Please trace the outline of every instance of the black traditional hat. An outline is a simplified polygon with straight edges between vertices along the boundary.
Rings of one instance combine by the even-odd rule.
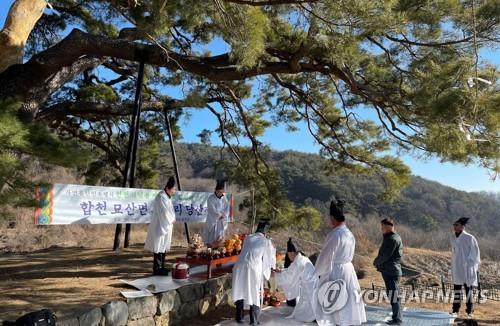
[[[290,237],[287,243],[287,252],[299,252],[298,248],[294,242],[293,242],[291,237]]]
[[[173,188],[176,184],[175,179],[172,175],[171,178],[170,176],[167,182],[166,187],[168,189],[169,189]]]
[[[336,201],[334,200],[331,201],[330,210],[330,215],[336,220],[340,222],[341,222],[345,221],[345,217],[344,214],[343,209],[345,202],[345,200],[340,199]]]
[[[454,224],[458,224],[465,225],[467,224],[470,218],[464,217],[459,218],[456,222],[455,220]]]
[[[223,190],[225,187],[225,180],[217,180],[215,190]]]
[[[261,218],[259,222],[256,230],[256,234],[258,232],[266,234],[270,227],[270,219]]]

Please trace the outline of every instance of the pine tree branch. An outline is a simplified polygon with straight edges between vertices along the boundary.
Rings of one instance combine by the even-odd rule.
[[[280,5],[287,4],[298,4],[311,3],[318,2],[321,0],[224,0],[224,2],[254,6]]]
[[[234,80],[244,80],[251,77],[273,73],[292,73],[305,72],[338,73],[342,70],[318,64],[298,62],[292,66],[287,62],[265,61],[255,67],[245,68],[237,65],[233,58],[226,54],[210,57],[184,55],[162,49],[156,45],[149,45],[133,42],[123,39],[112,39],[102,36],[92,35],[75,28],[68,36],[56,45],[36,55],[25,64],[11,66],[4,72],[0,74],[0,84],[6,85],[0,89],[0,98],[6,98],[16,96],[24,98],[34,89],[38,89],[44,85],[49,77],[84,60],[88,61],[99,62],[108,57],[132,61],[139,61],[167,68],[173,71],[181,70],[213,81]],[[28,105],[24,111],[25,115],[36,115],[40,104]],[[81,71],[77,70],[71,77]]]
[[[219,122],[220,136],[220,137],[224,144],[226,144],[233,154],[234,156],[237,160],[239,164],[241,164],[241,160],[238,154],[231,144],[227,139],[225,135],[225,122],[221,115],[211,106],[207,104],[206,107],[215,115]]]
[[[53,119],[61,119],[68,116],[78,116],[85,117],[89,115],[97,116],[102,118],[111,117],[119,117],[128,116],[133,113],[134,102],[110,103],[101,103],[81,101],[74,102],[72,101],[65,101],[50,106],[41,110],[37,116],[37,120],[44,120],[49,121]],[[161,112],[164,110],[173,110],[189,108],[201,108],[205,107],[205,104],[199,105],[192,104],[183,100],[170,99],[163,101],[146,101],[142,102],[142,112]],[[203,103],[211,103],[220,101],[220,98],[207,98]]]

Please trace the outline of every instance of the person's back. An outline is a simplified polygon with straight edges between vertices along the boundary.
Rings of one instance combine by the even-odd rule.
[[[245,304],[250,306],[250,324],[257,323],[260,312],[261,296],[263,289],[263,278],[269,279],[271,274],[271,269],[275,268],[276,254],[272,241],[264,236],[270,224],[268,219],[262,219],[259,223],[255,234],[249,235],[244,240],[242,250],[238,259],[233,268],[232,279],[232,298],[235,303],[236,309],[236,321],[240,324],[243,320],[243,308]]]
[[[379,250],[379,254],[377,258],[381,258],[377,261],[376,259],[376,266],[378,271],[384,274],[395,276],[402,276],[401,263],[401,259],[403,255],[403,245],[402,240],[399,234],[395,232],[383,234],[383,241],[381,246]]]
[[[257,264],[261,263],[267,247],[269,240],[261,233],[256,233],[247,236],[244,241],[243,246],[238,259],[234,266],[240,266],[246,264]]]
[[[347,263],[352,262],[354,256],[355,248],[355,240],[354,236],[350,230],[345,226],[336,229],[333,231],[338,238],[338,242],[337,249],[334,254],[334,258],[333,263],[336,264],[343,264]]]

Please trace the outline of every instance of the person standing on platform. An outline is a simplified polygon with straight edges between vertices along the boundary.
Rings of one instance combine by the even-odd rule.
[[[233,268],[232,277],[232,297],[235,302],[236,310],[236,322],[243,323],[243,310],[245,305],[250,306],[250,325],[255,325],[259,324],[260,307],[263,299],[262,295],[264,288],[264,279],[269,280],[271,274],[271,270],[275,268],[276,260],[276,250],[271,240],[266,237],[270,224],[268,219],[261,219],[256,230],[255,234],[250,235],[245,238],[240,255]]]
[[[454,234],[451,240],[452,254],[451,260],[452,270],[452,279],[454,286],[454,298],[451,315],[457,318],[460,309],[462,294],[462,285],[465,289],[466,299],[466,311],[468,319],[473,317],[473,287],[478,286],[477,274],[480,263],[480,252],[476,237],[465,231],[465,227],[470,218],[462,217],[453,223]]]
[[[321,325],[338,325],[342,326],[353,325],[360,325],[367,320],[363,301],[361,297],[361,291],[357,276],[352,262],[355,250],[355,238],[345,224],[345,217],[343,211],[344,201],[340,200],[336,202],[332,201],[330,207],[330,225],[332,229],[327,236],[326,242],[318,257],[315,266],[315,276],[319,277],[314,296],[314,309],[317,323]]]
[[[153,202],[153,210],[150,223],[148,227],[147,237],[145,243],[145,249],[154,253],[153,258],[153,275],[168,275],[169,270],[165,268],[165,260],[166,252],[170,251],[173,227],[176,220],[175,213],[172,201],[172,197],[176,191],[175,181],[174,177],[170,177],[164,189],[158,193]]]
[[[385,322],[389,325],[399,325],[402,323],[401,308],[401,299],[399,295],[399,291],[400,279],[402,275],[402,271],[400,262],[403,255],[403,246],[401,238],[395,231],[394,226],[394,220],[387,218],[381,221],[381,228],[383,235],[383,241],[379,251],[378,255],[375,259],[373,264],[382,275],[386,288],[386,292],[390,301],[392,309],[392,320]]]
[[[230,210],[230,205],[228,200],[224,193],[224,180],[218,180],[216,184],[215,191],[208,197],[207,202],[208,209],[207,216],[203,231],[203,238],[207,247],[218,247],[223,239],[226,230],[228,226]]]

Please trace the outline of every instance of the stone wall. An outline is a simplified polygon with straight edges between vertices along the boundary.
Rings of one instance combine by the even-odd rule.
[[[182,320],[206,314],[212,310],[227,304],[232,304],[231,293],[231,273],[226,275],[208,280],[204,283],[186,285],[177,289],[147,297],[110,302],[100,307],[94,308],[79,316],[63,320],[58,320],[55,326],[137,326],[182,325]]]

